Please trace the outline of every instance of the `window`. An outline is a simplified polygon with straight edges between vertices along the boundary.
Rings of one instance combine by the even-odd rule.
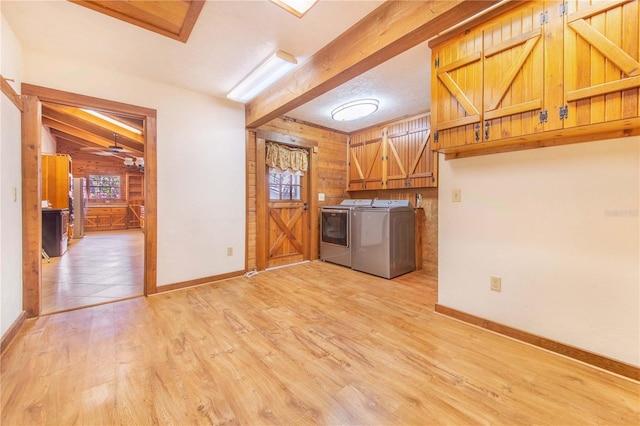
[[[89,175],[89,199],[95,200],[104,199],[120,199],[121,189],[121,176],[105,175]]]
[[[271,201],[284,200],[301,200],[301,174],[299,173],[287,171],[283,171],[276,168],[269,168],[269,177],[270,199]]]

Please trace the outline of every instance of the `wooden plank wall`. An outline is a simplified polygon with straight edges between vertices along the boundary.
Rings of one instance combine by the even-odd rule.
[[[325,201],[318,202],[318,207],[338,204],[344,199],[348,197],[345,191],[347,184],[347,135],[336,131],[312,126],[285,118],[278,118],[264,125],[259,129],[316,141],[318,145],[318,180],[316,184],[317,192],[325,194]],[[256,141],[255,132],[250,131],[247,140],[247,257],[247,270],[256,267],[256,161]]]
[[[57,144],[57,153],[68,154],[72,157],[72,173],[74,178],[84,177],[88,179],[90,174],[120,175],[122,180],[122,191],[121,195],[124,200],[125,194],[125,188],[126,174],[133,172],[123,165],[123,159],[117,157],[96,155],[86,151],[81,150],[78,146],[62,139],[58,139]]]

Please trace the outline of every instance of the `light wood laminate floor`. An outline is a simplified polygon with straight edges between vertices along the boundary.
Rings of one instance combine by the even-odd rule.
[[[44,258],[42,264],[42,315],[81,307],[110,302],[143,294],[144,246],[144,235],[141,229],[120,231],[106,231],[86,233],[82,239],[73,239],[66,253],[60,257],[51,257],[48,263]]]
[[[640,418],[640,384],[434,313],[436,282],[418,271],[389,281],[334,265],[317,261],[187,289],[57,314],[28,321],[2,357],[1,425],[47,424],[52,425],[164,424],[179,425],[211,424],[281,425],[390,425],[465,424],[638,425]]]

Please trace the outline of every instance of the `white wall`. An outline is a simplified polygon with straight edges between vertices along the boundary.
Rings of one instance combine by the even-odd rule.
[[[56,154],[57,150],[57,144],[55,140],[51,134],[48,128],[42,125],[41,136],[41,152],[45,154]]]
[[[0,94],[0,238],[0,335],[4,336],[9,327],[15,322],[22,310],[22,230],[21,151],[21,113],[5,95]],[[0,23],[0,72],[3,77],[16,80],[10,85],[19,93],[22,76],[22,55],[20,46],[11,28],[2,15]]]
[[[439,304],[635,365],[640,365],[640,137],[619,139],[447,161],[441,158],[439,184]],[[490,274],[502,277],[502,293],[494,292],[489,289]],[[462,202],[453,204],[451,198],[452,189],[461,189]]]
[[[158,285],[170,284],[244,269],[245,237],[245,149],[244,108],[240,105],[191,91],[126,74],[24,49],[24,81],[28,83],[100,98],[128,103],[157,110],[158,192]],[[234,256],[226,257],[227,247],[233,247]]]

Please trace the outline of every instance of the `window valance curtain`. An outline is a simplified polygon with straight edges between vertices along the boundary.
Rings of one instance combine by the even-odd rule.
[[[288,170],[306,172],[308,168],[308,152],[304,149],[293,148],[283,145],[271,142],[267,142],[266,145],[266,164],[270,167],[276,167],[282,170]]]

